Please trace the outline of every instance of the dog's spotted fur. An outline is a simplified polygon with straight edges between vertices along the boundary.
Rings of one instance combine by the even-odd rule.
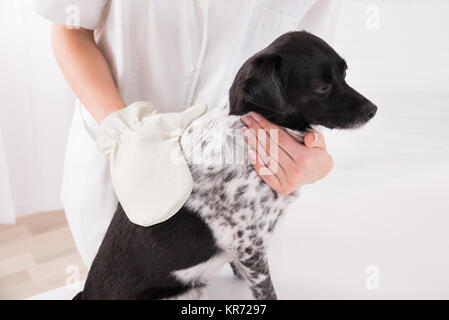
[[[271,283],[265,251],[270,237],[279,219],[296,196],[297,192],[287,195],[281,195],[271,189],[260,177],[253,168],[247,157],[248,146],[244,141],[241,133],[244,126],[238,116],[229,116],[229,103],[225,103],[193,123],[182,136],[181,145],[192,174],[194,185],[193,190],[185,206],[199,215],[211,229],[217,245],[223,250],[218,255],[210,258],[216,263],[210,264],[211,268],[216,268],[218,256],[221,263],[231,262],[234,270],[238,276],[247,279],[256,298],[262,299],[275,298],[275,294]],[[193,281],[208,281],[204,277],[209,274],[202,265],[194,277],[190,271],[184,278],[185,269],[172,273],[187,283]]]

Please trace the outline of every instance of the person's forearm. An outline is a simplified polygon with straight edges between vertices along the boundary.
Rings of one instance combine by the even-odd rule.
[[[104,56],[97,46],[94,40],[93,31],[83,29],[71,30],[61,25],[54,25],[52,33],[52,43],[54,54],[63,73],[73,91],[99,124],[110,114],[121,109],[126,106],[115,84],[108,64]]]

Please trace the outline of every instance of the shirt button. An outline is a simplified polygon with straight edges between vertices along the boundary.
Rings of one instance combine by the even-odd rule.
[[[189,73],[193,73],[195,71],[195,67],[192,63],[188,63],[190,64],[187,64],[186,69],[187,72]]]

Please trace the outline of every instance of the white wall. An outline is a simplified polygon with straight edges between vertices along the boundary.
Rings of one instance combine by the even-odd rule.
[[[55,63],[50,47],[50,24],[32,13],[29,7],[29,1],[23,0],[8,1],[2,0],[0,4],[0,36],[2,43],[0,50],[0,128],[3,138],[3,150],[0,150],[0,156],[4,157],[8,171],[8,176],[0,171],[1,178],[10,184],[14,215],[22,215],[61,208],[59,194],[63,164],[63,157],[65,142],[74,103],[74,99]],[[0,222],[13,222],[13,216],[0,214]]]
[[[448,35],[449,27],[448,17],[449,9],[449,0],[344,0],[339,22],[337,36],[337,48],[351,63],[348,75],[359,84],[374,93],[378,90],[415,90],[441,92],[449,92],[449,39]]]
[[[449,112],[449,18],[449,0],[380,0],[364,1],[346,0],[343,5],[337,29],[336,48],[347,60],[349,66],[348,79],[352,86],[368,96],[379,108],[376,117],[365,127],[358,131],[327,132],[327,143],[335,162],[334,170],[326,179],[314,185],[303,187],[301,200],[294,204],[276,231],[270,250],[270,259],[275,285],[281,298],[356,299],[436,299],[449,298]],[[379,8],[379,28],[367,28],[366,23],[371,21],[373,8]],[[372,287],[373,279],[377,276],[379,287]]]

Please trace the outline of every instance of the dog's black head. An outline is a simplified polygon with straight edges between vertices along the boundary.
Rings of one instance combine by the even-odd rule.
[[[346,62],[323,40],[309,33],[303,31],[287,33],[281,36],[265,49],[250,58],[240,69],[230,90],[230,115],[242,115],[252,111],[258,112],[273,123],[295,130],[304,131],[310,128],[310,125],[320,125],[330,128],[355,128],[364,124],[374,117],[377,107],[367,99],[352,88],[345,82]]]

